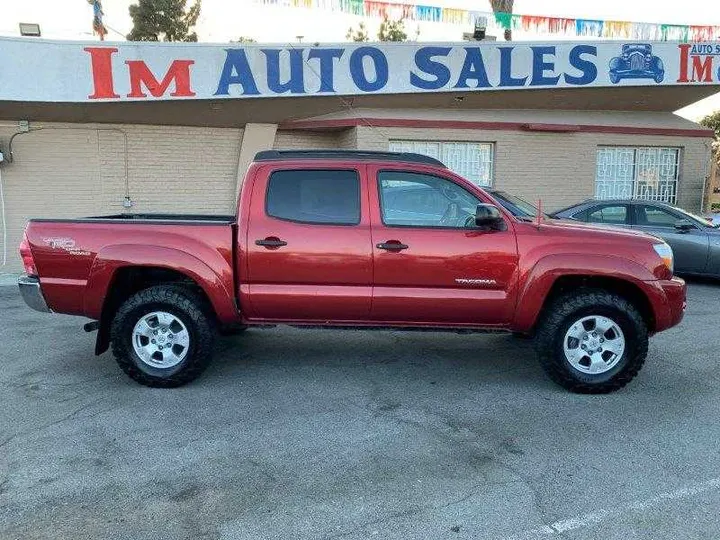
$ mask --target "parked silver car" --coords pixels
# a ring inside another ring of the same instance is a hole
[[[637,200],[589,200],[553,213],[553,217],[575,220],[594,224],[625,227],[644,231],[662,238],[672,247],[675,257],[675,269],[676,273],[720,277],[720,229],[715,227],[706,219],[665,203]]]

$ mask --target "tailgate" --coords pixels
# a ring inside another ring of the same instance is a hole
[[[46,221],[38,222],[30,221],[27,226],[26,234],[38,273],[43,294],[52,311],[71,314],[83,315],[83,302],[85,289],[95,254],[92,243],[88,238],[92,233],[82,224],[69,221]]]

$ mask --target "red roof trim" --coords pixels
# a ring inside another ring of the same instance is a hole
[[[521,125],[521,129],[528,131],[551,132],[559,133],[576,132],[581,131],[581,125],[565,124],[553,124],[531,123]]]
[[[503,130],[515,130],[553,132],[577,132],[631,134],[712,138],[714,134],[713,130],[702,128],[695,129],[640,127],[600,125],[551,124],[537,123],[472,121],[408,119],[378,118],[349,118],[345,119],[311,120],[300,120],[281,124],[279,129],[296,130],[334,129],[360,126],[377,127],[392,127],[442,129]]]

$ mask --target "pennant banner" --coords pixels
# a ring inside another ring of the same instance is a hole
[[[720,25],[716,26],[699,25],[693,26],[624,21],[580,19],[528,15],[499,12],[481,12],[419,4],[370,0],[253,0],[257,3],[267,5],[314,8],[341,12],[359,16],[395,19],[425,22],[438,22],[471,28],[480,17],[486,18],[490,29],[495,29],[500,36],[504,30],[508,30],[541,35],[558,35],[574,37],[588,37],[651,41],[714,41],[720,39]]]

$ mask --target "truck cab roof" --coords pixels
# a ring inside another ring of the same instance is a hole
[[[255,162],[269,161],[312,160],[321,160],[386,161],[427,164],[445,168],[445,164],[438,160],[429,156],[414,153],[353,150],[337,150],[330,149],[326,150],[267,150],[258,152],[255,156]]]

